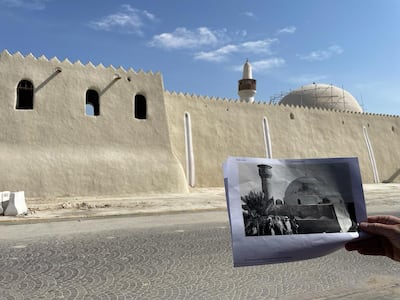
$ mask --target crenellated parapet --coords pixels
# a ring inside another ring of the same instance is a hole
[[[233,106],[244,107],[252,106],[252,107],[256,106],[262,109],[267,109],[270,107],[280,107],[286,109],[292,109],[299,110],[305,112],[319,112],[334,113],[339,115],[358,115],[371,116],[393,118],[399,118],[399,115],[382,114],[367,112],[362,112],[346,110],[342,110],[330,108],[320,107],[313,107],[291,104],[280,104],[276,102],[271,103],[262,101],[248,102],[241,101],[238,99],[227,98],[213,97],[208,96],[185,93],[172,91],[165,91],[165,95],[187,100],[188,101],[200,101],[213,103],[218,104],[228,103]]]
[[[299,105],[287,104],[283,104],[275,103],[277,104],[272,104],[274,105],[291,109],[295,109],[307,111],[311,112],[315,111],[316,112],[327,112],[336,113],[339,115],[345,114],[350,115],[360,115],[369,116],[382,117],[395,118],[399,118],[400,116],[398,115],[383,114],[379,113],[368,112],[364,112],[345,110],[332,109],[328,108],[320,107],[311,107]]]
[[[79,60],[72,62],[67,58],[61,60],[57,57],[48,58],[44,55],[36,57],[31,53],[24,55],[19,52],[19,51],[11,55],[8,50],[4,49],[0,54],[0,61],[6,59],[10,59],[22,61],[34,61],[48,63],[62,67],[81,69],[95,70],[100,71],[106,71],[117,72],[123,75],[129,76],[131,74],[147,76],[161,76],[160,72],[155,73],[151,71],[145,72],[143,69],[135,70],[132,68],[126,69],[121,66],[116,67],[112,65],[107,66],[107,67],[100,63],[96,65],[90,61],[85,64]]]

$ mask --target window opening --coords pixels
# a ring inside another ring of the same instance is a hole
[[[135,96],[134,113],[136,119],[146,119],[147,117],[147,109],[146,98],[142,95],[139,94]]]
[[[99,95],[97,91],[90,89],[86,91],[86,104],[85,109],[86,111],[86,115],[92,116],[96,116],[100,115],[100,110]]]
[[[32,110],[33,108],[34,88],[32,83],[28,80],[21,80],[18,85],[17,88],[17,96],[16,109],[21,109]]]

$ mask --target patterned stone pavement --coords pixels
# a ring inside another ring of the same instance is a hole
[[[254,267],[232,268],[230,235],[225,212],[208,212],[202,213],[105,219],[99,220],[81,220],[36,224],[0,225],[0,299],[228,299],[400,299],[400,265],[386,258],[366,257],[342,250],[321,258],[307,261]]]

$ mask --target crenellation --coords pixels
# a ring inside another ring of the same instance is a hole
[[[63,64],[67,64],[71,66],[74,64],[67,58],[65,58],[62,62]]]
[[[86,67],[96,69],[96,66],[90,61],[84,66]],[[111,66],[110,67],[110,68],[114,70],[116,69]]]
[[[25,58],[37,60],[37,58],[31,53],[29,53]]]
[[[12,56],[16,58],[22,59],[25,57],[20,53],[22,52],[17,51],[17,52],[12,55]]]
[[[126,73],[126,70],[121,66],[120,65],[117,69],[117,71],[121,72]]]
[[[55,64],[59,64],[62,62],[55,56],[49,60],[50,62]]]
[[[84,67],[84,64],[79,60],[75,61],[76,62],[72,65],[79,67]]]
[[[44,55],[42,55],[37,59],[48,62],[49,61],[47,57]]]
[[[11,56],[11,55],[7,49],[4,49],[0,54],[2,56]]]

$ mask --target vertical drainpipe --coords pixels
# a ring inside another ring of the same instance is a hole
[[[186,164],[186,173],[188,184],[192,187],[196,186],[195,185],[195,170],[194,157],[192,141],[192,137],[191,122],[190,115],[187,111],[184,114],[184,124],[185,142]]]
[[[363,132],[367,148],[371,164],[373,172],[374,182],[375,183],[379,183],[380,181],[376,163],[373,150],[372,145],[369,138],[368,134],[367,129],[364,125],[363,127]]]
[[[269,127],[268,120],[265,116],[263,119],[263,125],[264,141],[266,153],[266,158],[272,158],[272,146],[270,136],[270,132]]]

